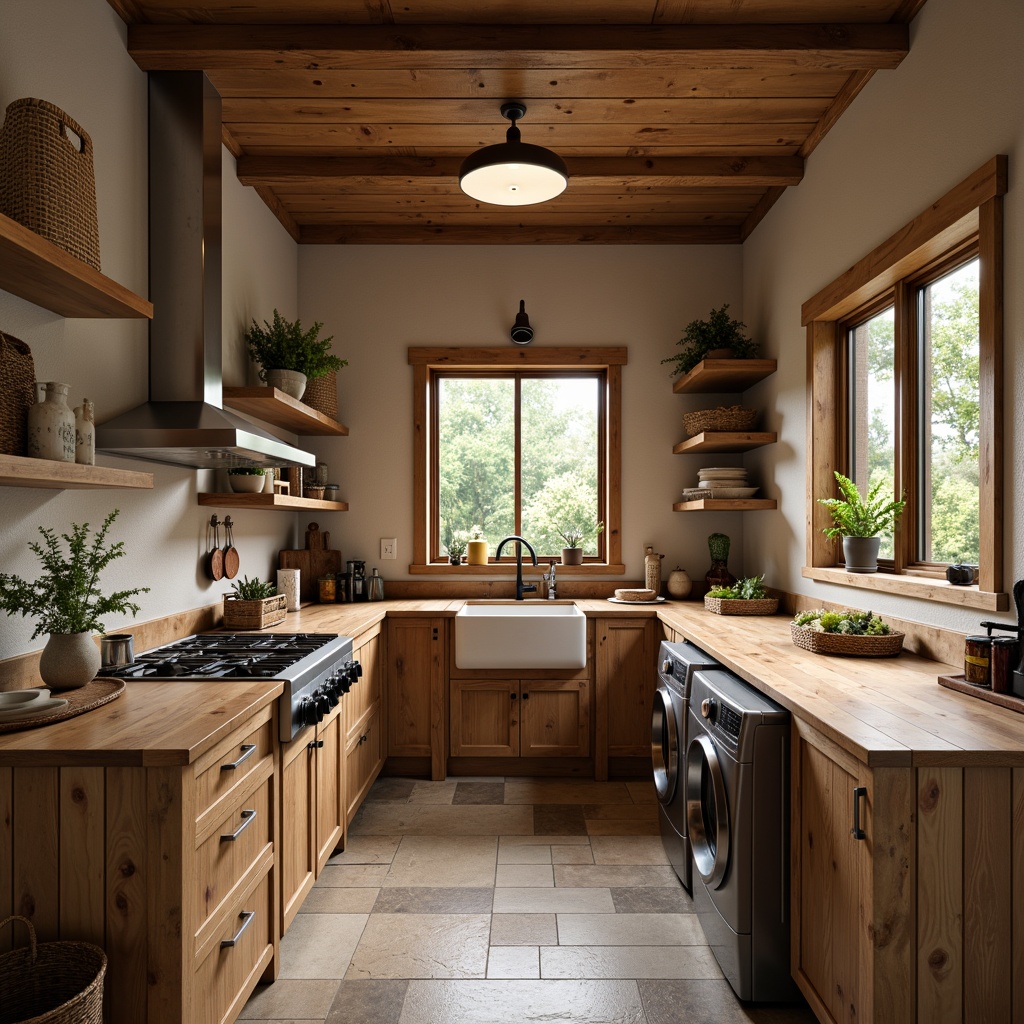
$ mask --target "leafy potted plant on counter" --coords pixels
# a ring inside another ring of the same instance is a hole
[[[745,324],[728,316],[728,302],[719,309],[712,309],[708,320],[693,320],[685,328],[682,337],[677,344],[681,347],[681,351],[661,361],[663,363],[674,363],[672,375],[685,374],[706,358],[751,358],[757,355],[760,346],[744,334]]]
[[[764,576],[738,579],[732,586],[716,587],[711,589],[705,597],[705,608],[712,613],[725,615],[774,615],[778,607],[778,598],[771,597],[764,585]]]
[[[246,576],[242,581],[233,584],[232,593],[224,595],[223,606],[223,624],[225,628],[238,629],[260,629],[283,622],[286,614],[287,599],[285,594],[277,594],[276,588],[273,584],[256,579],[251,580]]]
[[[842,537],[846,571],[852,573],[870,573],[878,571],[877,561],[881,534],[891,534],[905,506],[904,500],[892,500],[879,496],[885,483],[879,480],[869,491],[866,497],[862,497],[855,483],[836,470],[834,473],[842,498],[822,498],[817,501],[828,509],[833,519],[833,526],[824,528],[825,535],[831,539]]]
[[[284,319],[275,307],[273,314],[273,323],[265,322],[261,328],[254,319],[244,336],[251,356],[261,367],[259,374],[260,379],[297,399],[302,399],[308,379],[315,379],[346,366],[347,362],[330,353],[330,346],[333,336],[320,340],[318,336],[323,324],[317,320],[310,329],[304,331],[300,319],[293,322]]]
[[[895,656],[901,652],[905,634],[895,630],[871,611],[861,612],[850,610],[836,611],[817,609],[799,613],[791,623],[791,634],[794,644],[813,653],[864,656]]]
[[[38,527],[44,543],[31,542],[28,546],[39,558],[44,571],[32,583],[12,574],[0,574],[0,607],[9,614],[32,615],[37,621],[31,639],[48,632],[49,638],[40,658],[39,671],[41,679],[52,689],[70,689],[84,685],[95,677],[101,665],[100,652],[93,639],[93,633],[106,631],[101,618],[112,613],[136,615],[141,608],[131,598],[150,589],[146,587],[117,591],[104,597],[99,590],[99,574],[114,560],[124,555],[124,544],[120,541],[105,547],[107,535],[120,510],[113,509],[88,545],[89,523],[73,524],[70,533],[60,535],[68,547],[65,554],[53,529]]]
[[[260,467],[249,466],[245,467],[235,467],[228,470],[229,483],[233,492],[255,493],[263,490],[265,486],[265,470]]]

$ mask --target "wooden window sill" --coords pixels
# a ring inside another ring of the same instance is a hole
[[[516,564],[461,565],[457,566],[441,563],[434,564],[410,564],[408,570],[411,575],[472,576],[515,577]],[[586,563],[576,566],[556,564],[557,577],[596,575],[625,575],[625,564],[599,563]],[[524,577],[528,575],[534,576],[547,571],[550,559],[539,558],[537,567],[524,560],[523,567]]]
[[[1009,595],[1005,593],[981,591],[978,586],[954,586],[943,580],[937,580],[926,577],[885,573],[849,573],[844,569],[836,567],[806,567],[802,568],[802,577],[821,582],[933,601],[993,612],[1009,610]]]

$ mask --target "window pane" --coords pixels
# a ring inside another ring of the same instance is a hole
[[[515,532],[514,446],[515,442],[514,381],[510,378],[441,378],[438,382],[438,531],[442,554],[447,552],[447,543],[453,533],[461,532],[466,536],[475,525],[482,529],[493,554],[496,544],[502,537]]]
[[[980,405],[979,374],[978,261],[974,260],[921,289],[918,296],[923,390],[920,417],[922,464],[919,484],[922,497],[919,558],[923,561],[979,563],[979,423]]]
[[[583,531],[581,545],[585,555],[598,555],[600,537],[592,529],[599,518],[598,473],[598,382],[596,377],[523,379],[521,403],[523,536],[533,544],[539,554],[558,557],[566,544],[559,532],[567,533],[574,528]]]
[[[849,427],[850,447],[849,456],[850,474],[863,496],[878,483],[882,483],[881,495],[895,495],[895,448],[894,309],[890,307],[850,330],[848,335],[850,367],[850,420]],[[891,535],[882,538],[878,557],[890,559],[894,558],[894,543]]]

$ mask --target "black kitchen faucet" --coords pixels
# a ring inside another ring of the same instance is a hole
[[[530,584],[524,585],[522,579],[522,548],[523,544],[529,551],[535,567],[539,564],[535,550],[524,538],[518,535],[511,535],[502,539],[498,544],[495,555],[496,560],[500,559],[502,549],[507,542],[512,541],[517,542],[516,553],[516,589],[515,598],[518,602],[523,600],[524,592],[537,592],[537,584]]]

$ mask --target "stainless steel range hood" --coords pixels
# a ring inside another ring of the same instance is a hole
[[[97,427],[96,447],[103,452],[199,468],[214,468],[253,464],[264,466],[314,466],[316,458],[222,408],[221,312],[221,98],[203,73],[195,71],[149,73],[149,246],[150,294],[155,310],[149,331],[150,401]]]

